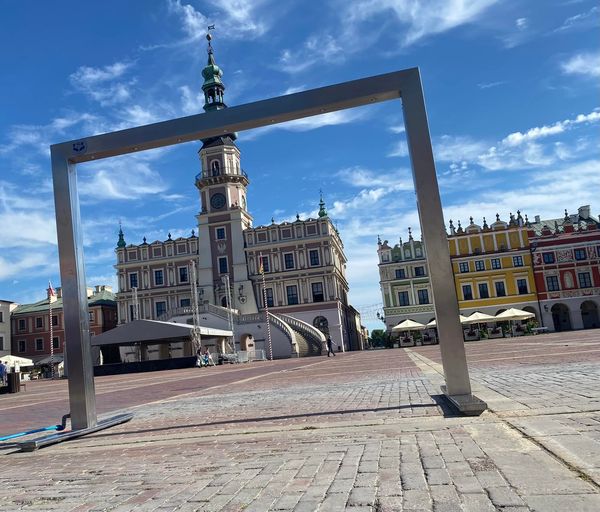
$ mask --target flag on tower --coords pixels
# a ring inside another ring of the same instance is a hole
[[[56,294],[55,290],[52,286],[51,282],[49,281],[48,295],[49,297],[51,296],[55,296]]]

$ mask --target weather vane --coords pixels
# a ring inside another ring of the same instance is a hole
[[[209,50],[209,52],[212,48],[211,45],[211,41],[212,37],[210,33],[211,30],[215,30],[215,25],[213,24],[207,26],[207,31],[206,38],[208,42]]]

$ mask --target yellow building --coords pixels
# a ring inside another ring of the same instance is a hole
[[[471,216],[469,226],[463,229],[458,221],[457,229],[450,220],[450,232],[448,240],[460,310],[464,316],[476,311],[494,315],[511,307],[521,309],[535,313],[537,319],[541,318],[537,298],[526,224],[519,212],[516,218],[511,212],[509,223],[502,221],[497,213],[494,224],[488,225],[484,217],[482,226],[475,224]]]

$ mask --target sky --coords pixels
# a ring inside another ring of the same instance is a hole
[[[44,299],[48,281],[60,286],[49,152],[50,144],[202,112],[201,71],[206,62],[206,26],[214,24],[213,47],[226,86],[225,101],[230,106],[417,66],[421,72],[445,218],[467,224],[471,215],[476,223],[517,212],[551,218],[589,203],[595,216],[600,214],[600,8],[594,0],[323,0],[315,3],[298,0],[145,0],[90,2],[62,0],[56,2],[0,0],[0,283],[0,299],[26,303]],[[370,329],[384,327],[374,316],[381,303],[377,262],[377,236],[396,244],[411,226],[417,238],[420,233],[400,102],[386,102],[238,134],[243,167],[250,177],[248,204],[255,226],[317,215],[320,189],[345,246],[350,302],[363,312],[363,321]],[[197,142],[78,166],[87,285],[116,284],[114,251],[121,222],[127,244],[190,235],[200,204],[193,177],[200,171]]]

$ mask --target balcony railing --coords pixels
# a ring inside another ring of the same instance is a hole
[[[199,172],[195,177],[196,181],[209,178],[215,178],[223,176],[242,176],[248,179],[247,173],[241,168],[239,173],[232,173],[219,171],[215,173],[211,170]]]

